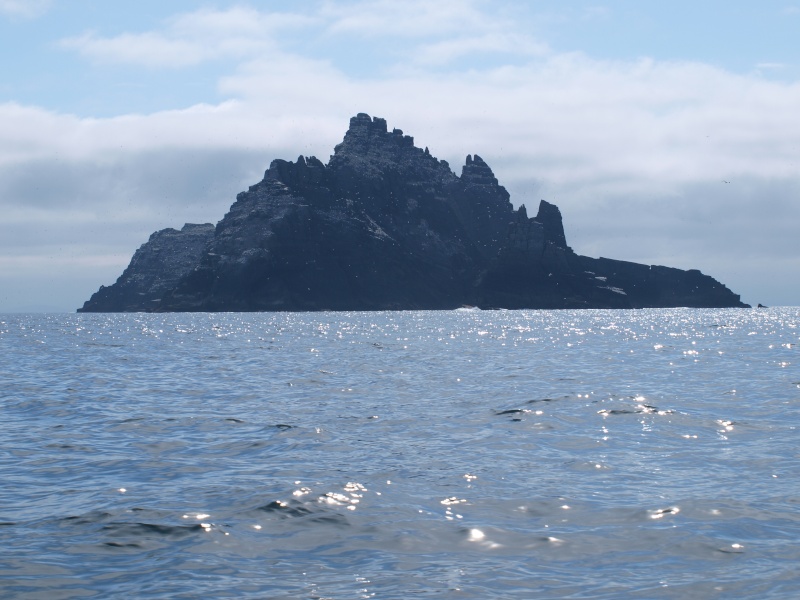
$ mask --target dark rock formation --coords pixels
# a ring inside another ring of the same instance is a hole
[[[514,211],[506,190],[498,182],[489,166],[478,155],[468,155],[459,178],[447,163],[414,146],[413,139],[398,129],[388,131],[385,120],[361,113],[350,120],[350,127],[326,165],[314,157],[273,161],[262,180],[241,194],[218,225],[187,225],[179,232],[170,228],[151,235],[114,286],[102,287],[79,311],[215,311],[449,309],[468,304],[488,308],[620,308],[681,306],[710,307],[746,306],[726,287],[702,273],[579,256],[568,247],[559,208],[542,200],[536,216],[530,219],[524,206]]]
[[[87,301],[79,312],[128,312],[151,311],[158,309],[162,296],[176,285],[179,281],[196,267],[204,250],[214,236],[214,226],[210,224],[185,224],[180,231],[170,228],[153,233],[147,242],[136,251],[129,265],[118,279],[116,283],[108,287],[103,286]]]

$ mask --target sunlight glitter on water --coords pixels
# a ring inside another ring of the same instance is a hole
[[[365,594],[392,599],[453,594],[476,598],[551,597],[637,598],[729,597],[777,600],[798,587],[796,540],[800,533],[794,498],[800,496],[796,428],[800,420],[800,375],[796,360],[798,311],[487,311],[419,313],[208,315],[71,315],[40,320],[3,317],[0,340],[13,360],[0,383],[7,458],[0,457],[0,492],[1,556],[11,567],[0,582],[12,597],[196,597],[353,598]]]

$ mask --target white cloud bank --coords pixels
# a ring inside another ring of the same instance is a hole
[[[275,15],[239,8],[222,12],[202,11],[176,17],[158,31],[104,38],[90,34],[64,42],[79,52],[108,61],[174,68],[220,57],[236,58],[239,65],[219,82],[220,93],[231,100],[181,110],[89,120],[10,103],[0,105],[0,208],[8,218],[0,227],[0,283],[18,281],[19,292],[0,293],[0,310],[25,305],[25,289],[40,293],[42,277],[24,284],[20,272],[41,273],[62,291],[57,308],[74,309],[100,285],[114,282],[135,248],[155,229],[221,218],[238,191],[258,180],[271,159],[314,154],[325,160],[345,131],[349,117],[360,111],[384,117],[459,170],[467,152],[483,155],[517,203],[533,209],[543,197],[561,206],[569,242],[580,253],[702,270],[718,278],[751,303],[800,304],[800,254],[793,225],[800,221],[800,150],[800,84],[776,83],[691,62],[599,61],[578,53],[558,54],[514,28],[504,38],[500,26],[508,27],[509,16],[481,19],[480,5],[419,3],[418,23],[393,10],[398,2],[327,4],[315,15]],[[380,76],[353,75],[346,65],[289,51],[278,39],[277,29],[320,28],[319,36],[343,44],[350,35],[367,42],[379,32],[404,37],[409,48]],[[442,71],[446,63],[488,51],[496,57],[489,64]],[[48,272],[47,256],[59,256]]]

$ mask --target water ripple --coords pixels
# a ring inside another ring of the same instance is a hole
[[[629,311],[477,311],[356,313],[100,315],[7,315],[0,317],[0,349],[7,358],[0,389],[4,442],[0,455],[0,596],[12,598],[140,597],[353,598],[463,597],[468,598],[792,598],[799,592],[800,462],[796,440],[800,417],[799,310],[671,310]]]

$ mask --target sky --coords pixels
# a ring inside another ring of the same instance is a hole
[[[724,283],[749,304],[800,306],[800,43],[800,0],[674,0],[522,1],[446,0],[154,1],[113,3],[102,0],[0,0],[0,312],[73,312],[102,285],[111,285],[152,232],[165,228],[221,220],[239,192],[260,180],[272,159],[314,155],[326,162],[346,131],[350,117],[360,112],[385,118],[459,173],[467,154],[480,154],[510,193],[512,203],[534,213],[541,198],[560,207],[569,245],[580,254],[700,270]]]

